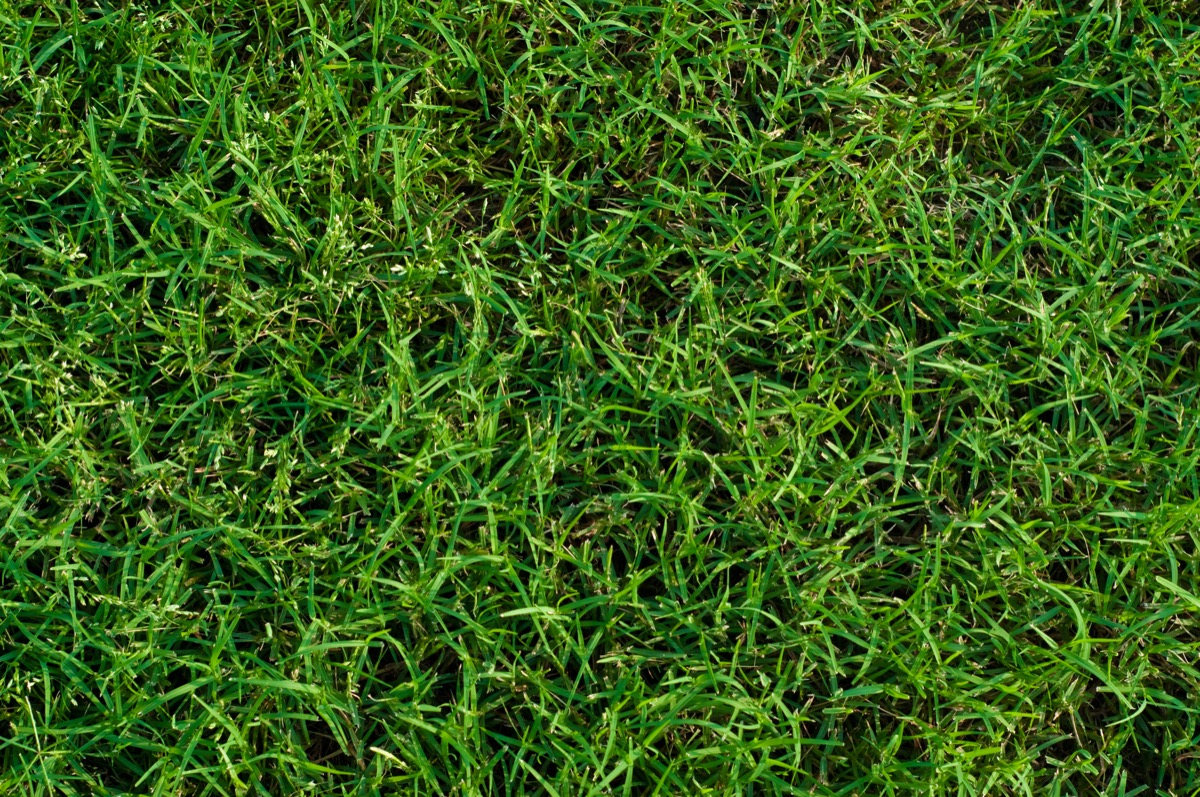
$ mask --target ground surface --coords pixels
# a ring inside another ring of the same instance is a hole
[[[1162,795],[1200,794],[1200,167],[1200,5],[1194,2],[602,2],[27,2],[0,0],[0,786],[3,795],[477,794]]]

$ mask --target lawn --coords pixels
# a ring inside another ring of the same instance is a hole
[[[1200,1],[650,0],[211,0],[0,0],[0,794],[18,797],[284,797],[288,795],[692,795],[1193,797],[1200,794]]]

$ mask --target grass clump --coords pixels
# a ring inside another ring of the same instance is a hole
[[[612,2],[332,0],[142,4],[0,1],[0,792],[17,795],[749,794],[1178,796],[1200,794],[1200,446],[1200,7],[1193,2]]]

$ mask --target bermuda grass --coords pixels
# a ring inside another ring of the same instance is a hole
[[[806,0],[772,2],[697,0],[174,0],[0,0],[0,795],[205,797],[255,795],[1089,795],[1200,795],[1200,1]]]

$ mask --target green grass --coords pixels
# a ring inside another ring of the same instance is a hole
[[[7,795],[947,795],[1199,795],[1200,789],[1200,6],[1195,0],[773,2],[546,0],[226,0],[149,3],[0,0],[0,793]]]

